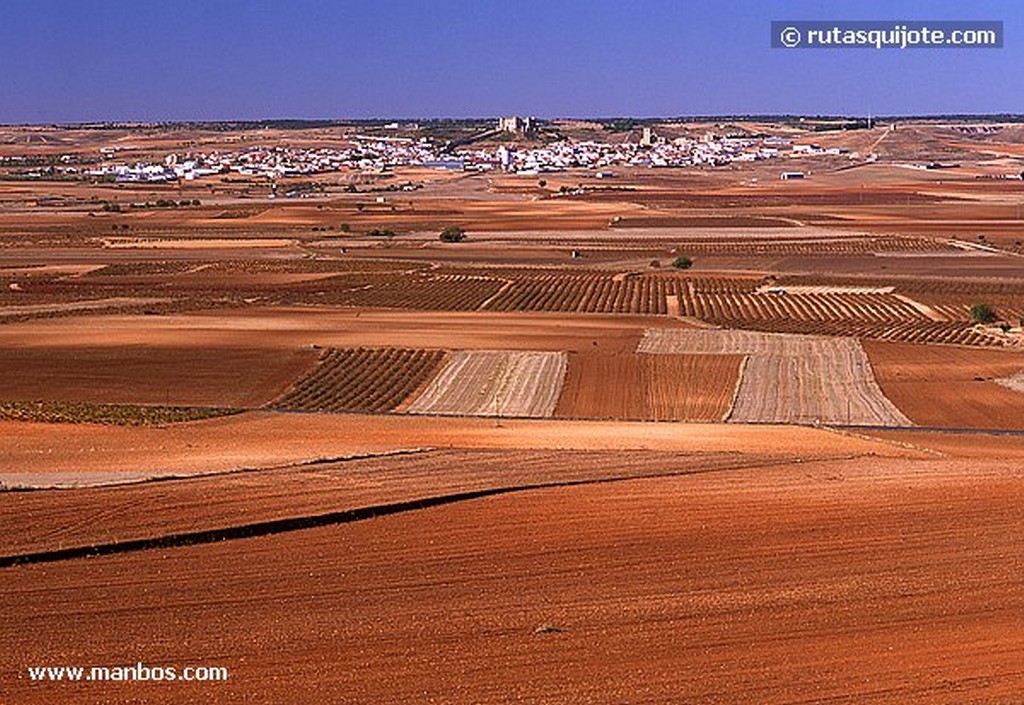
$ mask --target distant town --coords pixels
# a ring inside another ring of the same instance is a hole
[[[772,135],[734,136],[709,132],[699,137],[661,137],[653,126],[639,128],[637,136],[615,141],[561,139],[537,145],[530,138],[535,129],[535,120],[513,116],[499,119],[496,126],[480,136],[500,139],[499,144],[473,145],[476,140],[442,141],[429,137],[389,136],[383,133],[400,131],[399,123],[386,124],[374,134],[354,133],[346,137],[347,146],[340,148],[306,148],[254,144],[235,151],[170,150],[161,162],[134,161],[126,157],[132,152],[131,146],[102,147],[94,158],[84,159],[81,154],[61,155],[44,163],[30,157],[9,156],[0,160],[10,176],[32,179],[52,178],[89,179],[153,183],[187,181],[231,173],[273,179],[355,170],[362,172],[381,172],[411,166],[451,171],[478,172],[496,171],[520,174],[540,174],[575,169],[593,169],[597,178],[614,177],[613,167],[680,167],[699,166],[722,167],[738,162],[749,162],[796,157],[849,154],[845,148],[823,148],[815,144],[796,144],[788,137]],[[792,177],[801,172],[785,172]]]

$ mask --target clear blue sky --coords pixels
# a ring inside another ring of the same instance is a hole
[[[3,0],[0,11],[0,123],[34,123],[109,120],[198,120],[280,118],[453,117],[525,114],[540,116],[663,116],[735,113],[892,114],[1024,112],[1024,1],[1010,0],[534,0]],[[1003,20],[1005,27],[1004,49],[790,51],[770,48],[769,22],[774,19],[840,20],[955,19]]]

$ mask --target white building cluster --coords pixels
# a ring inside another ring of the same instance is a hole
[[[641,141],[610,142],[563,140],[540,146],[518,146],[513,143],[503,143],[496,146],[467,146],[448,151],[427,139],[354,135],[345,148],[306,148],[279,146],[254,146],[238,151],[194,151],[168,154],[162,163],[128,163],[119,159],[117,151],[103,149],[99,164],[80,170],[70,165],[56,169],[67,174],[109,178],[122,182],[166,182],[232,174],[273,179],[345,171],[379,172],[407,165],[458,171],[483,171],[498,170],[514,173],[535,174],[573,169],[605,170],[611,167],[653,167],[726,166],[735,162],[749,162],[793,156],[841,154],[846,150],[820,148],[815,145],[794,144],[782,137],[717,137],[660,139],[648,130]]]

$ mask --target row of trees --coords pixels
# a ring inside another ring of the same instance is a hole
[[[195,207],[202,205],[200,199],[183,199],[178,201],[171,199],[160,199],[154,202],[134,203],[130,204],[130,208],[137,209],[162,208]],[[101,207],[104,212],[113,212],[117,213],[122,212],[122,208],[119,203],[108,201],[104,201]]]

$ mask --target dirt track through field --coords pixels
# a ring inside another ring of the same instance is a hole
[[[911,421],[885,397],[875,380],[869,360],[859,342],[851,338],[833,338],[726,330],[652,330],[647,331],[639,347],[640,353],[748,354],[729,420],[734,422],[833,423],[892,426],[911,426]]]
[[[438,374],[406,409],[411,414],[422,414],[533,417],[549,417],[553,413],[561,391],[566,369],[567,359],[565,353],[501,351],[460,351],[453,354]]]

